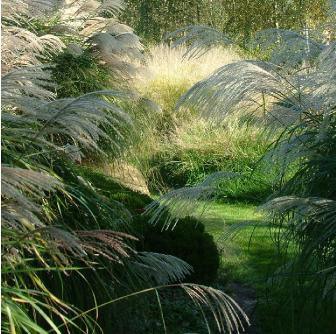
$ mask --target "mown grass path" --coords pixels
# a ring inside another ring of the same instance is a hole
[[[256,206],[251,204],[239,203],[229,204],[215,203],[202,213],[198,214],[198,218],[204,223],[207,232],[213,235],[216,242],[221,253],[221,274],[231,281],[237,281],[252,285],[256,288],[264,285],[265,281],[274,271],[280,264],[281,260],[279,257],[274,237],[275,235],[268,225],[264,220],[262,213],[258,211]]]
[[[264,320],[265,315],[258,312],[258,306],[264,301],[267,294],[268,285],[267,281],[282,262],[278,252],[274,238],[275,234],[265,221],[262,213],[258,211],[256,205],[241,203],[227,204],[219,203],[215,203],[201,214],[196,214],[204,224],[207,231],[212,234],[217,244],[221,254],[221,263],[219,275],[219,280],[224,283],[229,292],[242,306],[249,314],[253,326],[247,333],[261,333],[258,325]]]

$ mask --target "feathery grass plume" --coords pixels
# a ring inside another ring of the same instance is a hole
[[[146,214],[152,215],[148,223],[155,224],[161,219],[165,217],[165,222],[162,229],[174,229],[180,218],[191,216],[195,213],[196,209],[199,208],[200,202],[203,202],[205,206],[209,199],[212,199],[216,192],[218,184],[229,178],[237,177],[237,173],[221,172],[210,174],[202,183],[192,187],[186,187],[173,190],[163,195],[157,200],[154,201],[146,207]]]
[[[283,66],[287,66],[287,69],[297,67],[301,65],[303,66],[307,66],[314,61],[323,50],[325,46],[320,42],[313,39],[314,35],[314,31],[307,30],[306,34],[300,33],[294,31],[282,29],[266,29],[257,33],[253,43],[258,45],[264,52],[270,52],[269,60],[271,63]]]
[[[11,244],[12,249],[16,249],[18,256],[23,256],[25,250],[33,251],[36,254],[43,264],[49,267],[48,260],[44,260],[39,249],[36,245],[44,239],[44,249],[52,254],[53,260],[62,265],[68,265],[71,260],[64,254],[68,253],[70,257],[82,259],[86,262],[85,258],[88,254],[101,255],[111,260],[120,262],[120,257],[129,257],[128,253],[132,249],[123,240],[135,240],[137,239],[125,233],[101,230],[95,231],[68,231],[52,226],[50,221],[46,220],[46,211],[42,208],[43,200],[47,192],[56,191],[56,189],[64,187],[61,182],[47,174],[16,168],[11,168],[2,166],[2,213],[3,227],[9,229],[11,228],[21,233],[20,242],[16,244]],[[6,236],[4,236],[3,241],[6,240]]]
[[[200,285],[186,284],[181,284],[181,287],[188,295],[192,299],[196,305],[209,307],[216,323],[219,333],[229,332],[228,333],[240,332],[240,330],[244,331],[244,322],[249,326],[249,321],[243,310],[239,306],[233,299],[221,291],[213,288]],[[208,326],[209,334],[211,332]]]
[[[77,25],[79,22],[73,23],[74,19],[78,21],[82,20],[86,20],[88,17],[101,16],[104,14],[107,14],[111,16],[115,16],[121,12],[124,8],[124,4],[123,0],[105,0],[101,1],[91,0],[88,1],[84,0],[62,0],[58,5],[60,15],[62,20],[66,21],[71,20],[73,24]]]
[[[316,233],[319,234],[319,238],[310,240],[309,244],[305,245],[305,249],[304,253],[310,254],[316,249],[320,248],[321,245],[328,240],[331,241],[336,237],[335,220],[336,203],[334,200],[312,197],[303,198],[292,196],[283,196],[271,200],[260,207],[260,209],[270,213],[282,215],[292,210],[293,214],[288,223],[290,227],[287,231],[289,233],[294,233],[300,240],[303,233],[308,230],[312,234]]]
[[[184,106],[193,107],[200,111],[206,116],[222,118],[237,110],[246,110],[251,112],[252,108],[259,110],[263,107],[261,100],[262,93],[272,99],[270,102],[271,106],[278,100],[282,100],[289,96],[294,95],[293,99],[298,98],[298,89],[288,79],[278,72],[274,64],[254,61],[241,61],[235,63],[229,64],[222,67],[216,71],[210,76],[194,85],[187,93],[183,95],[178,103],[178,107]],[[236,73],[240,73],[239,77]]]
[[[129,269],[130,273],[138,277],[142,280],[152,280],[156,284],[166,284],[173,283],[181,281],[193,271],[192,267],[184,261],[174,256],[170,255],[151,252],[138,252],[135,257],[131,261]]]
[[[133,34],[133,29],[125,25],[118,22],[115,17],[123,9],[124,5],[123,1],[119,0],[106,0],[101,2],[93,0],[87,1],[70,0],[60,7],[59,12],[61,24],[68,26],[76,31],[79,37],[85,37],[86,47],[89,44],[90,51],[100,62],[112,72],[125,79],[136,74],[137,68],[136,61],[142,58],[143,47],[137,35]]]
[[[131,125],[130,117],[115,104],[111,103],[106,97],[113,98],[127,98],[128,94],[112,91],[92,92],[77,98],[60,99],[44,103],[42,99],[50,99],[54,95],[44,88],[40,88],[41,83],[49,84],[49,75],[42,71],[33,71],[29,68],[24,70],[15,70],[5,75],[2,83],[3,105],[7,110],[3,113],[3,119],[15,123],[22,122],[35,125],[35,133],[30,134],[32,140],[43,138],[47,142],[53,143],[64,148],[64,152],[72,155],[76,153],[75,146],[78,147],[78,154],[83,150],[102,152],[98,144],[100,139],[107,140],[114,152],[120,152],[126,128],[126,124]],[[29,128],[25,135],[29,136]],[[19,114],[14,110],[20,110]]]
[[[142,53],[143,47],[138,37],[132,32],[128,32],[116,33],[116,30],[119,30],[120,26],[113,24],[111,28],[107,27],[107,32],[98,32],[92,35],[89,40],[93,54],[99,59],[102,64],[103,64],[113,72],[115,72],[120,76],[124,78],[132,78],[138,71],[138,64],[143,57]]]
[[[251,112],[253,107],[257,110],[265,106],[260,101],[262,95],[268,96],[269,100],[265,115],[279,123],[286,125],[284,118],[291,117],[290,122],[292,122],[309,110],[330,110],[331,95],[335,90],[334,79],[334,45],[330,45],[317,60],[316,69],[310,73],[301,74],[300,72],[295,75],[289,76],[273,64],[263,62],[245,61],[224,66],[208,78],[194,85],[179,101],[179,106],[195,106],[205,114],[209,113],[213,116],[224,116],[238,109],[244,109]],[[323,56],[325,53],[330,54],[331,58]],[[328,76],[323,75],[329,71]],[[240,76],[235,75],[239,72]]]
[[[41,65],[42,61],[48,61],[52,55],[59,53],[65,48],[65,44],[56,36],[48,34],[41,36],[39,36],[25,29],[14,26],[4,26],[2,30],[2,73],[5,73],[12,69],[27,66]]]
[[[1,78],[2,82],[1,92],[2,98],[3,108],[8,108],[15,109],[20,102],[24,99],[24,106],[27,102],[32,108],[37,105],[41,105],[46,101],[54,99],[55,95],[51,90],[55,85],[51,80],[50,73],[44,70],[48,68],[45,64],[41,66],[33,66],[16,69],[4,74]]]
[[[316,54],[321,53],[321,57],[317,59],[318,67],[312,71],[314,73],[302,73],[298,72],[293,75],[289,75],[286,71],[271,63],[251,61],[234,63],[224,66],[207,78],[194,85],[179,101],[178,106],[184,105],[197,107],[201,110],[211,110],[213,115],[228,114],[234,108],[250,108],[254,106],[265,109],[265,96],[270,98],[270,107],[267,106],[267,110],[272,108],[275,104],[283,111],[287,110],[290,111],[289,116],[294,115],[315,106],[313,102],[318,100],[316,96],[310,97],[314,90],[310,89],[311,83],[316,84],[316,76],[322,72],[326,57],[322,57],[324,53],[332,54],[330,51],[335,47],[332,45],[325,47],[316,42],[314,43],[319,50]],[[288,40],[300,37],[296,33],[283,31],[283,40],[288,42],[285,46],[286,52],[290,54]],[[195,34],[191,33],[179,39],[177,43],[184,42],[186,38],[193,38]],[[201,38],[199,42],[204,48],[209,49],[206,41],[203,43]],[[274,113],[270,116],[278,117]],[[215,38],[218,33],[213,33]],[[240,77],[235,74],[240,72]],[[323,63],[319,59],[324,59]]]
[[[52,0],[31,0],[27,1],[23,0],[4,0],[1,4],[1,15],[4,19],[19,23],[23,18],[35,16],[36,17],[41,17],[45,15],[50,13],[51,11],[55,10],[58,1]]]
[[[184,57],[198,57],[203,55],[208,52],[210,48],[217,46],[227,46],[232,45],[231,40],[224,34],[213,28],[206,26],[192,25],[177,30],[173,32],[166,35],[164,39],[167,41],[173,40],[172,46],[175,47],[183,45],[187,45],[188,47],[184,53]]]
[[[103,32],[107,30],[110,25],[118,24],[115,17],[123,10],[124,5],[122,0],[108,0],[100,1],[92,0],[88,1],[82,0],[67,0],[60,3],[56,12],[60,19],[59,26],[63,26],[67,30],[72,31],[83,37],[88,37],[92,36],[96,33]]]
[[[87,49],[104,64],[108,67],[110,71],[126,78],[138,71],[134,60],[142,57],[141,53],[143,49],[138,37],[134,34],[132,29],[119,23],[115,17],[123,8],[123,1],[119,0],[89,1],[77,0],[55,1],[46,1],[49,5],[47,9],[41,9],[42,13],[49,14],[44,17],[34,15],[34,9],[40,5],[39,0],[30,1],[25,4],[18,1],[14,3],[16,9],[15,20],[10,18],[6,21],[3,30],[7,33],[5,41],[11,51],[5,52],[6,65],[10,66],[10,59],[15,65],[24,64],[30,64],[40,58],[43,46],[49,56],[52,47],[65,48],[59,37],[51,35],[43,30],[39,31],[40,37],[35,37],[33,33],[26,30],[32,27],[29,21],[24,24],[20,22],[32,17],[42,24],[50,25],[50,20],[56,20],[57,24],[48,28],[48,32],[53,32],[63,39],[72,41],[78,50]],[[15,51],[22,54],[17,60],[7,53]],[[13,13],[13,8],[7,4],[5,13]],[[21,45],[25,41],[30,41],[27,45]],[[14,45],[14,39],[18,41],[18,45]],[[38,57],[36,48],[40,52]]]
[[[2,218],[3,226],[10,227],[28,232],[40,227],[45,227],[41,220],[41,215],[43,216],[42,208],[39,204],[47,192],[56,191],[57,188],[62,188],[62,183],[57,179],[49,174],[31,170],[14,167],[10,167],[2,164],[1,172],[2,174],[1,186],[2,190]]]
[[[90,230],[74,231],[75,235],[81,240],[80,244],[87,253],[90,253],[96,256],[100,255],[104,257],[113,262],[123,263],[121,259],[130,256],[130,253],[134,253],[134,251],[124,240],[136,240],[138,239],[126,233],[107,230],[99,230]]]
[[[63,145],[69,144],[81,147],[90,150],[100,150],[98,143],[100,138],[107,139],[112,146],[118,151],[123,138],[122,130],[125,124],[131,124],[129,118],[126,113],[117,106],[99,96],[104,96],[119,97],[123,94],[111,91],[103,91],[99,92],[92,92],[77,98],[59,99],[44,105],[33,112],[24,110],[23,118],[39,122],[42,126],[37,135],[49,136],[55,134],[61,136],[57,140],[63,142]],[[113,137],[106,132],[109,127],[114,135]]]
[[[52,101],[47,101],[54,98],[54,94],[50,90],[54,85],[51,81],[50,73],[44,70],[45,66],[33,66],[25,68],[15,69],[2,76],[2,100],[5,111],[3,115],[8,121],[10,117],[12,123],[25,122],[29,124],[35,124],[35,133],[32,138],[42,137],[47,141],[54,142],[53,137],[62,146],[69,148],[68,145],[77,146],[90,150],[100,150],[97,143],[102,138],[107,139],[115,151],[119,150],[126,124],[130,124],[130,119],[128,115],[109,99],[116,98],[128,98],[130,94],[113,91],[106,91],[92,92],[76,98],[60,99]],[[74,150],[70,150],[72,155]]]
[[[297,105],[296,101],[290,97],[283,101],[279,101],[280,109],[287,108],[298,112],[298,121],[287,126],[284,133],[276,142],[276,144],[266,157],[281,162],[284,174],[290,165],[300,164],[298,170],[294,177],[287,184],[286,189],[294,189],[302,191],[306,187],[311,190],[304,192],[305,197],[313,195],[324,197],[327,195],[320,193],[316,193],[322,179],[324,179],[323,174],[327,176],[325,180],[333,177],[332,166],[334,166],[333,145],[335,117],[336,93],[336,77],[335,68],[336,60],[335,45],[330,45],[326,50],[322,52],[316,62],[316,66],[314,71],[305,75],[299,75],[298,80],[302,85],[300,88],[300,105]],[[272,113],[280,111],[276,109]],[[329,185],[326,181],[325,186]],[[323,168],[327,169],[323,172]],[[310,184],[312,188],[308,188]],[[317,182],[314,180],[321,180]]]

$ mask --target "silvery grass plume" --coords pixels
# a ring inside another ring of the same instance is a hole
[[[1,4],[1,16],[6,20],[11,20],[17,23],[22,23],[22,19],[26,19],[30,17],[36,17],[41,18],[44,16],[49,14],[57,8],[59,1],[55,0],[4,0]]]
[[[129,274],[137,277],[144,281],[152,280],[154,284],[167,284],[175,282],[180,282],[194,270],[189,264],[182,260],[174,256],[166,254],[162,254],[153,252],[138,252],[135,257],[132,258],[129,264]]]
[[[217,328],[220,333],[237,333],[244,332],[244,325],[249,326],[249,321],[247,316],[237,303],[229,296],[221,291],[213,288],[200,285],[186,284],[181,284],[182,289],[187,293],[197,306],[198,305],[201,309],[203,305],[209,307],[214,317]],[[204,315],[204,319],[207,325],[208,332],[211,333],[211,331],[207,320]]]
[[[163,195],[157,200],[154,201],[146,207],[145,213],[152,215],[148,223],[155,224],[162,219],[166,219],[162,228],[166,230],[173,229],[179,221],[179,219],[195,214],[197,209],[199,209],[200,204],[207,205],[210,200],[214,198],[218,185],[228,179],[239,176],[235,173],[223,172],[218,172],[210,175],[201,183],[192,187],[185,187],[173,190]]]
[[[318,39],[320,33],[315,30],[306,28],[303,32],[297,32],[290,30],[272,28],[263,30],[257,33],[252,43],[253,46],[258,46],[264,53],[270,53],[269,61],[274,64],[295,68],[299,66],[307,66],[314,61],[325,48],[327,46]]]
[[[1,171],[2,175],[1,185],[2,189],[2,222],[4,226],[10,227],[27,232],[45,226],[44,222],[42,221],[43,211],[41,199],[45,198],[45,193],[55,191],[63,186],[60,180],[48,174],[43,172],[2,165]]]
[[[60,52],[64,46],[60,39],[51,35],[46,35],[39,37],[29,31],[9,25],[2,28],[11,34],[2,40],[3,50],[7,50],[6,71],[2,77],[2,84],[3,120],[11,123],[10,130],[11,134],[23,135],[28,140],[29,138],[35,142],[43,139],[44,143],[55,144],[77,160],[81,158],[83,149],[100,151],[98,141],[102,139],[108,140],[115,151],[120,150],[120,143],[123,139],[123,130],[126,124],[130,125],[129,117],[117,105],[110,102],[111,98],[130,98],[125,93],[106,91],[87,94],[78,98],[71,98],[59,100],[54,100],[55,96],[51,91],[56,87],[52,81],[48,65],[39,65],[47,60],[50,53]],[[20,56],[27,61],[26,65],[36,65],[17,68],[22,62]],[[22,126],[23,124],[30,125],[25,127],[25,132]],[[36,129],[30,128],[33,123]],[[113,136],[114,140],[110,141]],[[33,1],[32,5],[36,5]]]
[[[60,38],[50,34],[39,36],[23,28],[12,26],[2,26],[2,73],[6,73],[11,70],[16,68],[41,65],[42,61],[47,62],[52,56],[61,52],[65,47],[65,45]]]
[[[280,68],[270,63],[254,61],[242,61],[224,66],[216,71],[208,78],[196,84],[180,99],[178,106],[185,106],[194,107],[206,116],[217,117],[223,117],[237,110],[243,110],[251,112],[252,108],[259,110],[264,106],[265,116],[280,123],[284,122],[284,117],[291,117],[290,122],[301,117],[306,112],[310,110],[322,110],[325,114],[333,108],[334,99],[331,95],[335,90],[335,43],[324,50],[317,60],[315,69],[310,73],[298,73],[294,75],[289,75]],[[269,98],[269,106],[262,103],[261,95]]]
[[[79,37],[84,38],[90,45],[91,50],[96,57],[112,71],[124,77],[132,76],[137,70],[137,66],[135,62],[142,58],[143,47],[138,36],[134,34],[133,29],[124,24],[120,24],[115,17],[122,11],[124,5],[123,1],[117,0],[109,0],[101,2],[93,0],[87,1],[69,0],[59,6],[60,25],[68,25],[70,29],[75,29]],[[113,18],[106,17],[107,14]]]
[[[142,56],[143,47],[140,41],[131,28],[117,21],[116,16],[123,8],[123,2],[119,0],[109,0],[100,2],[95,0],[85,1],[80,0],[54,1],[33,0],[27,2],[17,1],[13,3],[5,2],[2,16],[4,20],[2,29],[4,38],[2,42],[4,53],[3,63],[7,71],[15,66],[45,63],[53,55],[63,50],[65,46],[60,38],[74,40],[67,50],[75,55],[80,55],[84,49],[88,49],[111,71],[116,73],[125,78],[134,75],[138,67],[137,63]],[[52,20],[59,22],[51,28],[49,33],[38,37],[30,30],[34,27],[29,23],[29,19],[34,19],[47,23]],[[41,11],[44,15],[33,15]],[[58,36],[51,35],[50,32]]]
[[[34,141],[42,138],[46,141],[64,148],[64,152],[75,153],[75,147],[78,147],[78,153],[82,154],[84,150],[93,151],[101,151],[98,144],[99,140],[103,139],[107,140],[115,150],[120,152],[126,126],[132,126],[129,116],[115,104],[109,101],[108,98],[130,98],[129,94],[112,91],[104,91],[94,92],[75,98],[67,98],[50,101],[54,96],[45,86],[52,85],[50,75],[40,67],[30,67],[11,71],[3,76],[2,81],[3,112],[2,117],[4,122],[8,122],[10,132],[17,132]],[[25,134],[22,124],[30,125],[34,124],[35,128],[33,134],[27,125]],[[6,137],[6,127],[3,133]],[[74,148],[69,151],[69,147]]]
[[[88,17],[101,17],[107,14],[114,17],[118,15],[124,8],[124,0],[104,0],[100,1],[94,0],[64,0],[58,1],[53,0],[57,4],[58,12],[61,16],[61,20],[66,21],[68,20],[73,22],[72,24],[76,25],[75,20],[81,20],[85,21]]]
[[[121,0],[105,0],[101,1],[91,0],[30,0],[26,1],[20,0],[4,0],[2,3],[2,16],[7,19],[14,19],[20,16],[24,17],[35,17],[42,18],[42,16],[52,17],[57,12],[63,22],[68,20],[73,22],[74,26],[79,24],[74,22],[77,20],[84,20],[89,17],[107,14],[111,16],[117,16],[124,8],[124,2]]]
[[[317,183],[313,180],[323,179],[322,173],[333,176],[332,169],[334,162],[332,141],[335,135],[336,99],[336,69],[335,71],[336,60],[335,43],[322,52],[316,63],[316,69],[308,75],[299,75],[298,77],[304,85],[301,89],[301,94],[300,98],[301,106],[295,103],[291,97],[279,102],[271,112],[275,114],[279,113],[279,120],[277,123],[281,125],[288,125],[280,117],[282,108],[287,108],[290,113],[293,109],[298,112],[295,122],[286,126],[283,135],[276,142],[273,148],[265,157],[266,160],[279,162],[282,167],[281,177],[283,177],[290,166],[299,163],[302,167],[302,173],[298,172],[291,182],[288,183],[287,189],[292,188],[293,189],[301,183],[307,185]],[[328,174],[327,170],[331,172],[331,174]],[[309,192],[304,195],[309,196]],[[326,170],[322,171],[324,167]]]
[[[290,30],[273,28],[263,30],[257,33],[255,37],[250,43],[249,48],[260,48],[264,53],[269,54],[269,61],[274,64],[285,66],[296,67],[300,65],[307,66],[314,61],[330,42],[323,38],[324,29],[328,31],[334,27],[335,23],[329,23],[326,28],[323,26],[313,29],[306,28],[302,31],[298,32]],[[171,41],[173,47],[184,45],[188,47],[185,53],[185,57],[198,57],[209,51],[213,47],[220,46],[233,47],[234,43],[226,34],[208,26],[193,25],[182,28],[166,35],[164,40]]]
[[[112,261],[120,262],[122,257],[128,257],[132,249],[127,245],[126,240],[135,240],[137,239],[125,233],[101,230],[81,231],[72,231],[53,226],[53,216],[48,213],[47,201],[50,196],[58,191],[65,192],[65,184],[55,177],[43,172],[2,165],[2,211],[1,215],[2,221],[4,249],[11,254],[14,250],[18,257],[23,256],[23,251],[28,250],[36,254],[41,262],[48,268],[50,265],[42,253],[48,250],[53,257],[53,261],[61,265],[69,265],[72,258],[79,258],[85,262],[88,254],[96,256],[100,255]],[[11,240],[10,230],[16,233],[20,240],[17,244],[13,243],[7,249],[6,240]],[[44,248],[41,252],[36,245],[37,240],[44,240]],[[65,195],[70,196],[70,192]]]
[[[224,34],[213,28],[206,26],[192,25],[177,30],[173,32],[166,35],[164,39],[167,41],[173,41],[172,47],[175,47],[183,45],[187,45],[187,49],[184,56],[192,58],[201,56],[207,52],[210,48],[218,46],[231,46],[232,44],[231,40]]]

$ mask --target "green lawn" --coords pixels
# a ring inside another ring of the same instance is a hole
[[[220,276],[226,280],[246,283],[258,289],[264,287],[266,279],[280,265],[281,260],[277,253],[271,230],[264,221],[262,213],[257,211],[255,205],[242,203],[226,204],[220,203],[215,203],[202,213],[197,214],[198,217],[205,225],[206,230],[213,235],[216,242],[221,253],[221,261]]]

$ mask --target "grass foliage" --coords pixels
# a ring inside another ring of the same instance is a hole
[[[2,205],[1,245],[2,249],[2,332],[7,333],[129,333],[187,331],[240,333],[250,323],[244,310],[221,289],[202,285],[212,283],[218,278],[243,281],[255,287],[260,302],[257,306],[259,325],[266,333],[313,333],[332,334],[335,327],[336,297],[335,216],[336,66],[335,43],[330,33],[327,39],[320,35],[321,30],[297,32],[281,29],[269,29],[257,34],[254,46],[266,61],[242,59],[242,54],[223,33],[206,26],[189,26],[167,36],[173,46],[162,44],[145,49],[131,28],[117,21],[124,4],[118,0],[61,2],[52,0],[30,1],[15,0],[2,3]],[[102,171],[121,161],[145,178],[145,189],[160,195],[153,200],[150,196],[128,188],[114,177],[103,175]],[[259,214],[252,210],[250,202],[261,204]],[[209,211],[204,211],[214,198],[218,203]],[[309,7],[321,18],[320,7]],[[174,314],[183,323],[174,325]],[[238,30],[247,38],[249,33]]]

